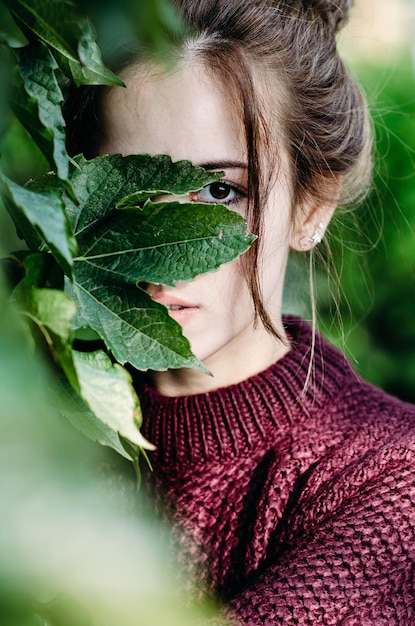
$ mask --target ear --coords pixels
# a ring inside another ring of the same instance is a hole
[[[295,219],[290,238],[290,247],[294,250],[301,251],[305,251],[309,250],[322,241],[323,237],[337,205],[341,189],[341,179],[336,177],[336,185],[332,183],[331,187],[330,200],[320,200],[315,197],[310,197],[299,207],[297,207]]]

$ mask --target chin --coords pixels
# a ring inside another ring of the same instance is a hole
[[[197,342],[190,341],[191,347],[193,353],[197,358],[200,361],[209,369],[209,364],[214,358],[217,353],[221,350],[221,347],[215,347],[203,345],[197,345]]]

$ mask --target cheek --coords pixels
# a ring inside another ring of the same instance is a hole
[[[232,263],[222,268],[222,272],[218,279],[218,285],[220,297],[220,306],[230,324],[235,326],[235,330],[246,325],[254,319],[254,313],[255,309],[247,282],[245,278],[244,268],[244,264],[240,258]]]
[[[233,313],[237,304],[239,308],[242,302],[245,308],[250,306],[249,304],[251,300],[250,292],[243,273],[243,264],[241,258],[222,266],[217,272],[200,276],[196,278],[194,282],[195,286],[203,292],[205,302],[209,305],[214,306],[218,306],[222,311],[226,309]]]

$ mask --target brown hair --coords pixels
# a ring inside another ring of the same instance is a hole
[[[272,171],[277,167],[276,146],[282,142],[288,152],[293,194],[293,207],[300,207],[310,196],[322,201],[330,201],[335,179],[343,178],[341,200],[353,201],[366,189],[371,171],[371,136],[366,104],[361,92],[345,68],[337,52],[336,33],[346,20],[352,4],[350,0],[173,0],[188,27],[186,36],[177,41],[178,54],[195,56],[204,62],[206,68],[228,85],[241,110],[245,128],[249,173],[248,186],[249,200],[248,223],[252,232],[259,235],[258,241],[244,258],[245,271],[258,316],[267,329],[277,335],[262,301],[257,270],[262,223],[262,212]],[[68,130],[68,148],[70,153],[83,152],[87,157],[96,154],[99,139],[99,110],[96,106],[96,91],[90,88],[76,98],[67,110],[76,112],[67,116]],[[270,170],[264,173],[259,156],[265,152]]]

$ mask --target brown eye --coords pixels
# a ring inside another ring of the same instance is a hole
[[[232,190],[231,189],[227,184],[220,182],[215,182],[217,183],[212,183],[210,186],[210,192],[212,196],[213,197],[219,200],[223,200],[227,198],[229,194]]]
[[[205,186],[194,196],[194,200],[210,203],[221,203],[227,205],[237,202],[239,202],[247,196],[239,187],[234,184],[231,184],[224,181],[216,181]]]

